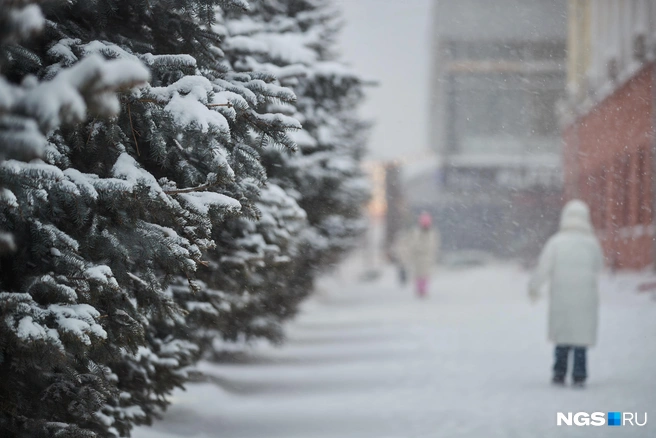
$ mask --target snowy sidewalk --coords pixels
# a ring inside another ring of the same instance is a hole
[[[635,293],[631,278],[603,280],[600,343],[589,355],[590,380],[587,389],[554,388],[549,385],[552,348],[546,341],[546,306],[544,300],[534,307],[527,302],[525,290],[527,275],[514,266],[498,266],[437,273],[429,300],[416,300],[409,288],[399,288],[390,270],[377,282],[359,283],[350,277],[323,282],[325,291],[307,303],[303,312],[289,328],[289,341],[281,348],[258,348],[245,363],[222,365],[203,363],[200,368],[212,378],[212,383],[192,384],[186,392],[176,391],[173,405],[153,427],[135,430],[135,438],[210,437],[233,438],[449,438],[656,437],[656,302]],[[555,420],[557,411],[619,411],[648,412],[650,422],[644,427],[556,427]]]

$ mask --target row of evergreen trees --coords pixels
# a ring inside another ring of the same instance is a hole
[[[0,435],[34,437],[127,437],[134,425],[150,423],[174,387],[186,384],[188,366],[225,343],[260,338],[282,340],[281,322],[294,315],[299,302],[311,292],[317,273],[335,263],[352,245],[364,226],[360,211],[368,191],[358,162],[363,154],[365,125],[354,112],[362,98],[363,80],[339,62],[333,46],[340,20],[329,0],[75,0],[62,1],[0,0],[0,315]]]

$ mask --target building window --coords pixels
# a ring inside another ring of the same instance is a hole
[[[630,217],[631,209],[630,210],[631,202],[631,195],[633,183],[631,176],[631,157],[627,153],[622,160],[622,180],[620,181],[622,189],[621,222],[621,227],[626,227],[631,225],[631,215]]]
[[[590,0],[592,22],[590,39],[594,42],[591,47],[591,54],[592,60],[587,70],[588,75],[595,87],[599,87],[610,81],[616,81],[618,75],[637,62],[644,62],[639,45],[636,41],[636,36],[640,35],[645,39],[654,29],[654,22],[653,17],[656,5],[650,0]]]
[[[641,219],[640,222],[644,225],[649,225],[652,220],[652,205],[653,201],[652,190],[652,169],[650,165],[652,159],[648,148],[646,147],[640,149],[641,158],[640,161],[642,164],[642,171],[640,175],[640,198],[639,202],[640,206],[639,210]]]
[[[489,60],[522,61],[525,56],[525,44],[505,42],[471,41],[451,41],[449,45],[449,52],[453,60],[470,60],[474,61]]]
[[[612,169],[609,178],[611,180],[612,188],[612,203],[610,207],[610,221],[608,225],[612,229],[617,229],[622,227],[622,208],[624,196],[624,184],[625,182],[622,174],[623,170],[621,155],[619,153],[614,156]]]
[[[560,93],[556,90],[537,90],[532,93],[531,99],[532,105],[531,104],[533,122],[532,125],[532,133],[536,135],[546,136],[555,135],[558,131],[558,123],[555,109]]]
[[[598,211],[598,220],[599,228],[603,230],[607,228],[607,194],[608,180],[607,182],[608,173],[605,165],[601,170],[599,177],[598,190],[597,189],[598,195],[597,209]]]
[[[566,44],[562,42],[552,42],[542,41],[527,45],[526,50],[527,54],[526,56],[527,60],[540,61],[556,60],[559,61],[566,58]]]
[[[493,88],[481,89],[475,89],[461,90],[456,93],[457,120],[458,131],[461,136],[490,136],[502,134],[519,135],[527,135],[527,118],[529,114],[526,92],[522,90],[513,90]]]
[[[478,136],[509,135],[525,137],[530,136],[554,136],[558,134],[558,124],[556,112],[556,103],[561,93],[557,90],[548,89],[540,90],[485,88],[481,87],[474,89],[463,89],[456,91],[455,102],[457,110],[457,130],[460,136]]]
[[[636,167],[636,176],[635,181],[637,188],[637,205],[636,220],[638,224],[644,224],[645,220],[646,212],[644,208],[645,206],[645,189],[644,185],[645,181],[645,155],[644,148],[641,147],[638,152]]]
[[[626,155],[617,154],[615,157],[614,173],[613,177],[614,183],[614,201],[612,218],[613,220],[613,225],[619,229],[628,225],[629,201],[629,183],[628,179],[630,162],[628,162]]]

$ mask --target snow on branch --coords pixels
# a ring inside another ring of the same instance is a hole
[[[106,117],[116,115],[120,110],[120,103],[113,92],[143,84],[149,79],[149,72],[144,66],[134,61],[126,60],[115,60],[105,61],[99,56],[93,55],[83,60],[69,69],[62,70],[53,80],[39,84],[26,92],[18,101],[16,107],[17,112],[34,118],[43,132],[47,133],[62,124],[71,124],[84,121],[87,111],[97,116]]]
[[[21,8],[5,5],[3,7],[9,7],[8,13],[0,18],[0,41],[5,42],[14,42],[18,40],[27,38],[34,34],[41,32],[45,24],[45,20],[40,8],[36,5],[27,5]]]

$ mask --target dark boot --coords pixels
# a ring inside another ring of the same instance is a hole
[[[400,266],[399,269],[398,273],[399,275],[399,281],[401,285],[406,285],[408,280],[407,270],[406,270],[404,266]]]
[[[568,359],[570,348],[569,346],[565,346],[557,345],[554,352],[555,359],[553,369],[553,377],[552,382],[555,384],[564,384],[568,366]]]
[[[560,376],[554,376],[552,379],[552,384],[556,386],[564,386],[565,384],[565,378]]]
[[[587,378],[587,351],[585,347],[574,347],[574,362],[572,376],[572,384],[579,387],[583,387],[585,382]]]

